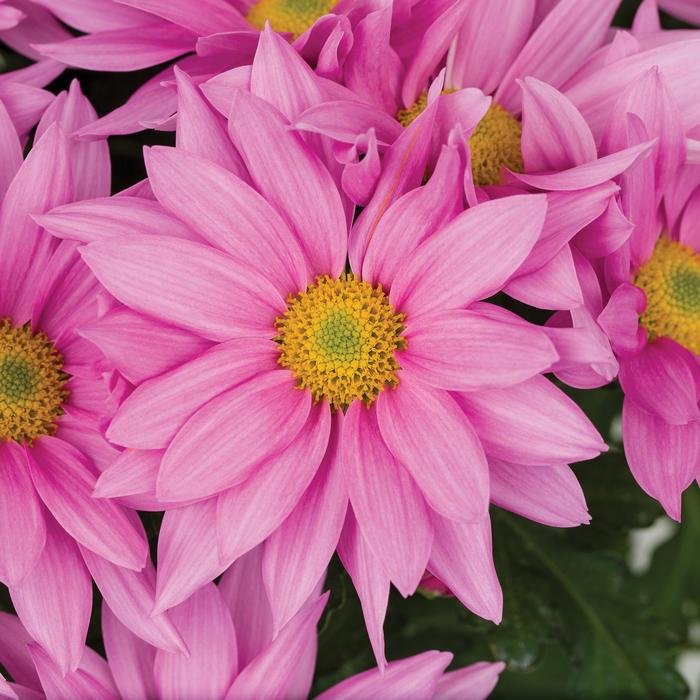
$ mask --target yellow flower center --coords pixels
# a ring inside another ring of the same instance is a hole
[[[333,409],[345,409],[355,398],[368,404],[372,403],[385,386],[395,387],[399,382],[396,372],[400,368],[394,353],[407,345],[402,335],[404,314],[395,312],[380,285],[376,287],[359,280],[354,274],[345,274],[338,279],[320,275],[305,291],[287,298],[287,311],[274,322],[278,333],[275,339],[280,347],[279,364],[291,370],[296,377],[298,389],[309,389],[315,401],[327,399]]]
[[[328,13],[336,5],[338,0],[259,0],[248,11],[246,18],[256,29],[263,30],[266,21],[270,22],[271,28],[278,32],[291,33],[295,39],[306,31],[320,17]]]
[[[669,337],[696,354],[700,356],[700,255],[689,247],[662,237],[658,241],[651,257],[639,270],[634,280],[635,284],[645,292],[647,300],[647,307],[639,319],[647,331],[650,341],[660,337]]]
[[[521,150],[522,127],[519,121],[499,104],[493,102],[476,127],[469,140],[472,163],[472,172],[474,183],[478,186],[501,184],[501,167],[506,167],[515,172],[523,172],[524,168]],[[428,94],[424,92],[411,107],[397,111],[397,120],[405,127],[412,123],[426,108]],[[453,92],[447,89],[444,93]]]
[[[54,433],[57,427],[56,420],[63,412],[62,406],[69,397],[65,385],[70,376],[63,371],[63,358],[43,332],[33,333],[28,324],[20,327],[13,327],[8,319],[0,321],[0,439],[31,443],[36,438]]]

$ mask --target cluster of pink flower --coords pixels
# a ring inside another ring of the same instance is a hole
[[[422,584],[448,588],[471,612],[498,623],[503,600],[491,552],[490,503],[554,528],[588,523],[587,503],[569,464],[597,457],[607,445],[581,410],[546,374],[576,388],[596,388],[618,378],[625,393],[621,434],[636,482],[678,520],[682,493],[698,475],[700,414],[700,32],[661,30],[656,0],[643,0],[630,32],[610,28],[617,0],[0,0],[0,40],[35,62],[0,78],[0,574],[19,617],[0,613],[0,661],[15,682],[0,681],[0,698],[304,698],[311,688],[325,569],[337,551],[359,594],[378,668],[344,681],[321,698],[486,698],[503,664],[483,663],[445,674],[451,655],[434,651],[387,664],[382,629],[391,585],[408,597]],[[42,89],[67,67],[120,72],[167,63],[120,108],[99,119],[77,83],[57,97]],[[149,128],[176,132],[176,146],[145,148],[146,180],[111,197],[107,137]],[[85,646],[94,581],[103,598],[102,623],[108,662]],[[500,292],[535,308],[554,311],[544,327],[531,324],[489,299]],[[155,572],[137,511],[164,511]],[[694,0],[657,0],[662,7],[696,23],[700,13]],[[22,150],[34,125],[32,149]]]

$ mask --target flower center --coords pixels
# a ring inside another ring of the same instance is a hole
[[[647,331],[650,340],[660,337],[669,337],[696,354],[700,356],[700,255],[689,247],[662,236],[657,243],[651,258],[640,268],[634,280],[635,284],[645,292],[647,300],[647,307],[639,319]]]
[[[493,102],[476,127],[469,140],[471,155],[473,181],[478,186],[495,185],[501,182],[501,168],[504,166],[515,172],[523,172],[524,168],[521,147],[522,128],[520,122],[499,104]],[[425,109],[427,102],[427,93],[423,92],[411,107],[397,111],[397,119],[405,128],[414,121]],[[447,90],[442,93],[453,92]]]
[[[272,29],[279,32],[291,33],[295,39],[306,31],[320,17],[328,13],[337,4],[337,0],[258,0],[247,13],[246,18],[256,29],[263,30],[266,21],[270,22]]]
[[[29,325],[13,327],[8,319],[0,321],[0,440],[14,440],[19,443],[26,442],[30,444],[36,438],[54,433],[57,427],[56,420],[63,413],[62,404],[69,398],[65,385],[70,376],[63,371],[63,358],[43,332],[33,333]]]
[[[276,319],[275,324],[278,334],[275,339],[280,346],[279,364],[291,370],[296,377],[298,388],[310,390],[315,401],[326,398],[334,409],[345,409],[355,398],[369,404],[373,402],[386,385],[395,387],[399,382],[396,372],[400,368],[394,353],[407,345],[402,335],[404,315],[395,312],[381,286],[375,287],[358,279],[352,274],[346,274],[337,279],[321,276],[303,292],[288,297],[286,314]]]

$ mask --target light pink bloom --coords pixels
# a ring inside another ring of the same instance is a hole
[[[268,698],[302,699],[309,696],[316,660],[317,637],[316,626],[328,597],[315,591],[301,609],[273,636],[270,606],[266,599],[261,578],[260,548],[251,551],[226,573],[218,587],[209,583],[171,612],[181,628],[189,656],[156,649],[132,634],[105,604],[102,610],[102,625],[107,661],[85,646],[79,668],[63,676],[57,666],[29,637],[16,617],[0,612],[0,660],[16,681],[5,685],[5,696],[28,698],[56,697],[143,700],[158,697],[171,699],[242,700]],[[505,664],[481,662],[455,671],[444,672],[453,657],[450,653],[432,651],[389,663],[383,673],[375,668],[347,679],[316,697],[325,700],[349,700],[353,698],[368,698],[426,700],[484,700],[492,691]]]
[[[556,527],[588,522],[583,495],[567,463],[593,458],[606,447],[581,410],[541,374],[568,358],[558,353],[547,329],[531,326],[509,312],[479,300],[495,294],[527,258],[541,235],[548,200],[543,196],[505,197],[462,212],[457,149],[445,148],[430,182],[398,199],[379,216],[360,264],[350,259],[354,277],[338,283],[347,263],[347,218],[331,176],[278,108],[244,90],[235,91],[228,135],[187,78],[181,75],[177,149],[152,148],[145,154],[152,200],[127,195],[64,206],[39,219],[53,234],[86,242],[81,254],[109,292],[123,304],[84,331],[137,388],[121,406],[107,432],[110,440],[129,449],[100,477],[96,493],[167,511],[159,537],[158,611],[175,606],[257,544],[267,539],[263,567],[277,631],[294,615],[322,575],[336,546],[360,593],[377,658],[383,660],[382,624],[391,581],[406,596],[414,591],[428,567],[471,609],[490,620],[501,620],[501,594],[491,558],[488,500]],[[350,352],[367,328],[354,311],[366,303],[378,313],[382,371],[363,365],[348,374],[334,352]],[[327,323],[328,345],[314,346],[335,368],[318,374],[297,364],[294,308],[311,323]],[[323,306],[326,288],[350,306]],[[280,366],[280,343],[290,343],[285,366]],[[318,315],[305,315],[305,304],[318,304]],[[363,378],[377,383],[360,390]],[[289,310],[287,332],[281,319]],[[233,173],[243,162],[242,178]]]
[[[63,203],[108,194],[110,173],[106,143],[77,144],[64,136],[96,115],[76,84],[51,103],[38,127],[34,145],[24,162],[17,134],[0,102],[0,194],[2,201],[0,221],[0,573],[24,625],[64,672],[78,666],[91,610],[91,570],[106,600],[139,596],[120,579],[138,581],[146,597],[148,576],[155,578],[154,570],[143,570],[148,558],[148,545],[138,518],[117,503],[91,497],[97,474],[119,454],[104,438],[104,424],[114,412],[126,384],[122,378],[106,369],[103,356],[79,332],[78,328],[99,318],[102,292],[71,241],[59,241],[45,233],[31,217]],[[180,640],[166,618],[154,624],[148,616],[153,602],[153,579],[150,604],[142,625],[155,630],[152,638],[175,650]],[[139,616],[134,603],[124,620]]]

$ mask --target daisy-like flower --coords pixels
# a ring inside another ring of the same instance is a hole
[[[0,686],[0,697],[74,697],[140,700],[155,698],[225,700],[274,697],[293,699],[309,697],[316,660],[317,638],[316,626],[328,597],[314,592],[303,608],[273,638],[270,609],[262,585],[260,548],[249,553],[227,572],[218,587],[210,583],[173,611],[188,647],[189,656],[164,652],[145,643],[122,625],[107,605],[102,608],[102,625],[107,661],[86,646],[80,668],[64,676],[40,647],[33,643],[16,617],[0,612],[0,661],[12,675],[15,682]],[[375,669],[353,676],[315,697],[325,700],[347,700],[354,698],[436,700],[459,697],[463,700],[484,700],[494,688],[505,664],[482,662],[454,671],[444,672],[453,657],[450,653],[432,651],[390,663],[383,673]]]
[[[174,606],[267,537],[264,570],[276,630],[291,618],[321,577],[337,545],[361,595],[377,657],[383,661],[381,630],[391,580],[405,596],[415,591],[427,567],[479,615],[499,621],[502,597],[492,564],[488,499],[549,524],[571,526],[588,520],[580,489],[567,463],[595,457],[606,446],[579,408],[541,374],[562,361],[547,331],[480,300],[495,294],[527,257],[541,233],[547,206],[544,195],[506,197],[460,213],[462,193],[455,150],[447,148],[428,184],[399,199],[379,220],[361,266],[347,265],[347,225],[338,190],[316,156],[273,105],[243,90],[236,92],[229,125],[232,142],[243,159],[249,184],[199,153],[225,160],[232,146],[195,88],[182,76],[178,149],[150,148],[144,155],[155,202],[122,196],[61,207],[40,220],[52,233],[88,242],[80,253],[107,290],[124,306],[85,331],[138,388],[125,400],[107,431],[110,440],[129,449],[99,479],[97,495],[137,496],[152,507],[168,507],[160,534],[158,611]]]
[[[77,144],[63,136],[95,116],[91,107],[74,83],[69,92],[57,96],[37,128],[34,146],[23,162],[21,145],[5,111],[0,108],[0,194],[2,201],[0,224],[0,578],[8,587],[14,606],[31,636],[45,648],[64,673],[78,666],[91,612],[92,587],[90,569],[104,594],[137,630],[139,614],[145,630],[154,630],[150,639],[171,649],[181,649],[179,638],[167,616],[154,623],[142,610],[124,604],[130,589],[143,588],[141,598],[147,594],[146,578],[155,576],[152,568],[143,571],[149,550],[139,520],[117,503],[91,497],[98,472],[119,455],[104,438],[103,429],[123,393],[124,381],[106,368],[100,352],[79,334],[79,326],[96,321],[100,312],[100,286],[78,254],[74,242],[59,241],[42,231],[30,216],[74,200],[109,193],[109,162],[106,143]]]

